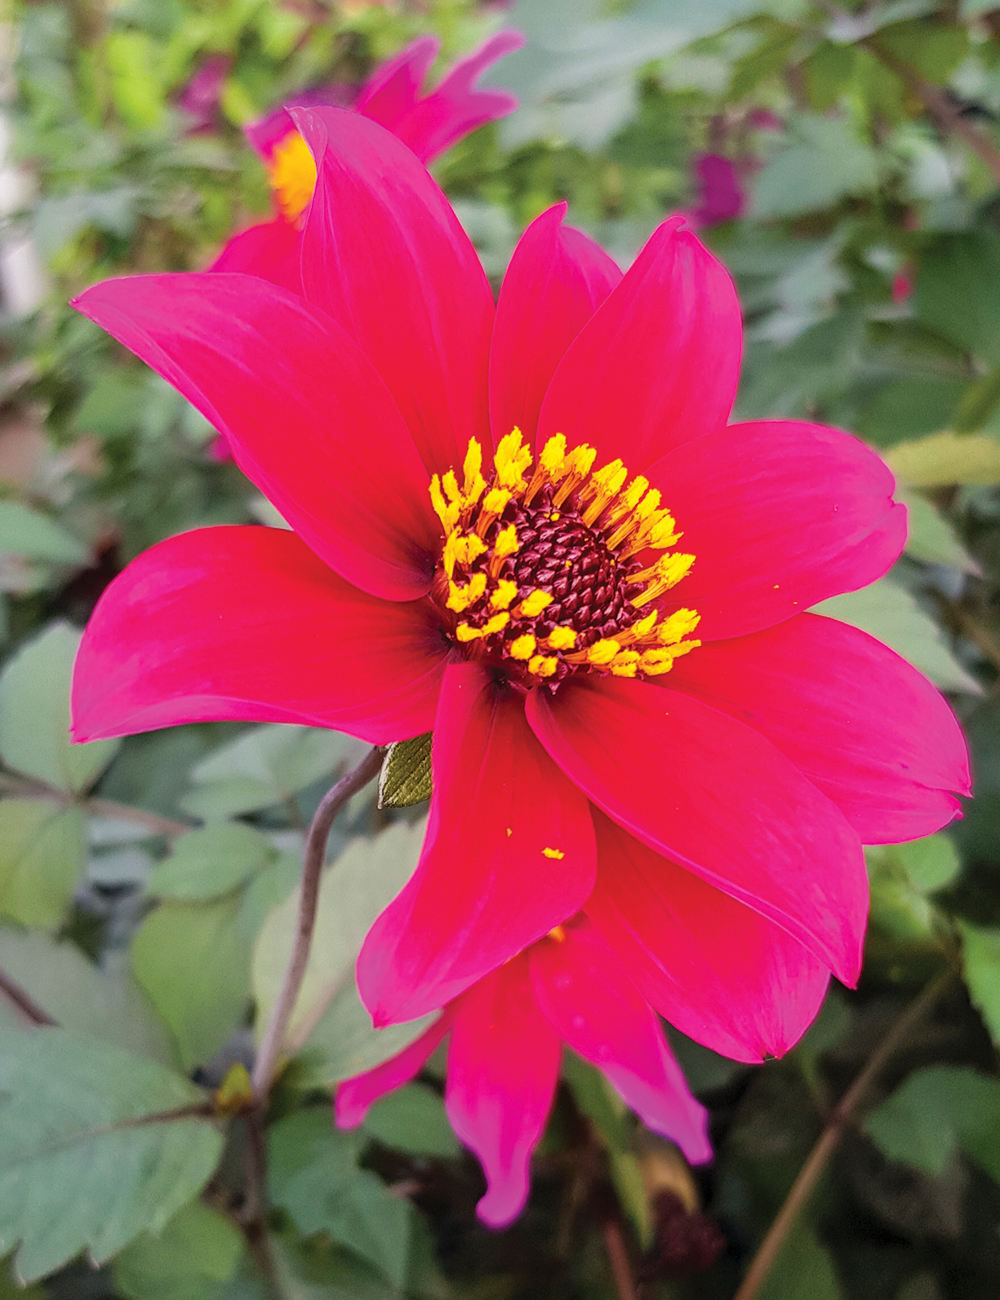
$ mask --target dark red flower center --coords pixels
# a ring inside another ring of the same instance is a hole
[[[661,494],[642,475],[631,480],[619,459],[593,472],[594,450],[584,444],[568,452],[563,434],[548,439],[531,474],[532,456],[517,428],[499,442],[489,482],[483,475],[482,452],[477,440],[470,441],[461,488],[453,470],[431,480],[431,497],[445,533],[433,593],[448,634],[472,657],[502,667],[507,674],[522,681],[559,680],[577,670],[629,676],[667,673],[675,659],[701,643],[685,639],[700,620],[695,610],[678,609],[662,620],[653,602],[688,573],[695,556],[670,550],[679,538],[671,513],[660,505]]]

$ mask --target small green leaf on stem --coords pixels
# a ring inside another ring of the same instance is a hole
[[[408,807],[430,798],[432,791],[432,773],[431,764],[432,732],[425,735],[391,745],[383,762],[378,785],[378,803],[380,808],[391,807],[397,808]]]

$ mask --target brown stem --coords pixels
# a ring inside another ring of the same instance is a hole
[[[152,833],[172,838],[195,829],[192,825],[161,816],[143,809],[100,798],[81,799],[76,795],[43,782],[24,778],[0,771],[0,794],[14,798],[46,800],[66,807],[74,805],[81,806],[91,815],[135,822],[148,828]]]
[[[605,1245],[616,1289],[618,1300],[638,1300],[638,1294],[633,1278],[626,1245],[619,1221],[615,1218],[609,1218],[602,1224]]]
[[[874,1080],[912,1029],[933,1005],[955,976],[950,969],[931,982],[900,1016],[842,1098],[828,1119],[824,1130],[799,1173],[781,1208],[759,1248],[733,1300],[754,1300],[775,1262],[789,1234],[857,1111]]]
[[[901,79],[913,95],[921,101],[942,134],[953,134],[962,140],[984,163],[995,180],[1000,184],[1000,149],[961,112],[944,91],[923,77],[914,67],[900,59],[883,45],[876,36],[867,36],[858,42]]]
[[[359,765],[338,782],[323,798],[314,816],[306,838],[297,929],[291,955],[282,986],[265,1029],[256,1058],[252,1077],[253,1093],[256,1105],[265,1104],[277,1070],[278,1059],[288,1025],[306,969],[314,926],[322,871],[328,837],[334,819],[351,797],[377,775],[382,761],[383,750],[375,746]]]
[[[56,1026],[57,1023],[15,980],[0,968],[0,991],[28,1022],[36,1026]]]

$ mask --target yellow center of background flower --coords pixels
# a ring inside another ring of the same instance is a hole
[[[291,131],[280,140],[272,152],[269,167],[270,179],[279,209],[288,221],[295,223],[309,204],[316,185],[317,171],[315,161],[303,137],[296,131]]]
[[[433,592],[453,639],[473,657],[503,665],[509,675],[530,681],[560,680],[577,669],[627,677],[659,675],[669,671],[675,659],[701,644],[688,638],[701,616],[684,607],[663,618],[650,604],[687,575],[696,557],[671,549],[681,536],[669,511],[661,506],[661,495],[642,475],[632,479],[619,459],[594,472],[595,450],[584,444],[567,451],[566,436],[557,433],[545,443],[532,472],[533,456],[516,427],[498,445],[489,479],[484,476],[482,450],[477,440],[470,440],[460,485],[454,470],[432,478],[429,492],[445,536]]]

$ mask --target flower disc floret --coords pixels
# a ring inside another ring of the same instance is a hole
[[[595,450],[585,444],[569,449],[564,433],[554,434],[543,446],[536,462],[517,427],[498,443],[489,480],[484,476],[482,447],[473,437],[465,456],[461,485],[454,469],[432,478],[429,493],[445,534],[433,592],[451,638],[471,656],[501,668],[516,680],[557,682],[577,671],[626,677],[657,676],[669,671],[676,659],[701,645],[689,636],[700,620],[696,611],[681,607],[662,620],[654,602],[687,575],[696,557],[673,549],[681,536],[659,493],[642,475],[631,479],[620,459],[594,470]]]

